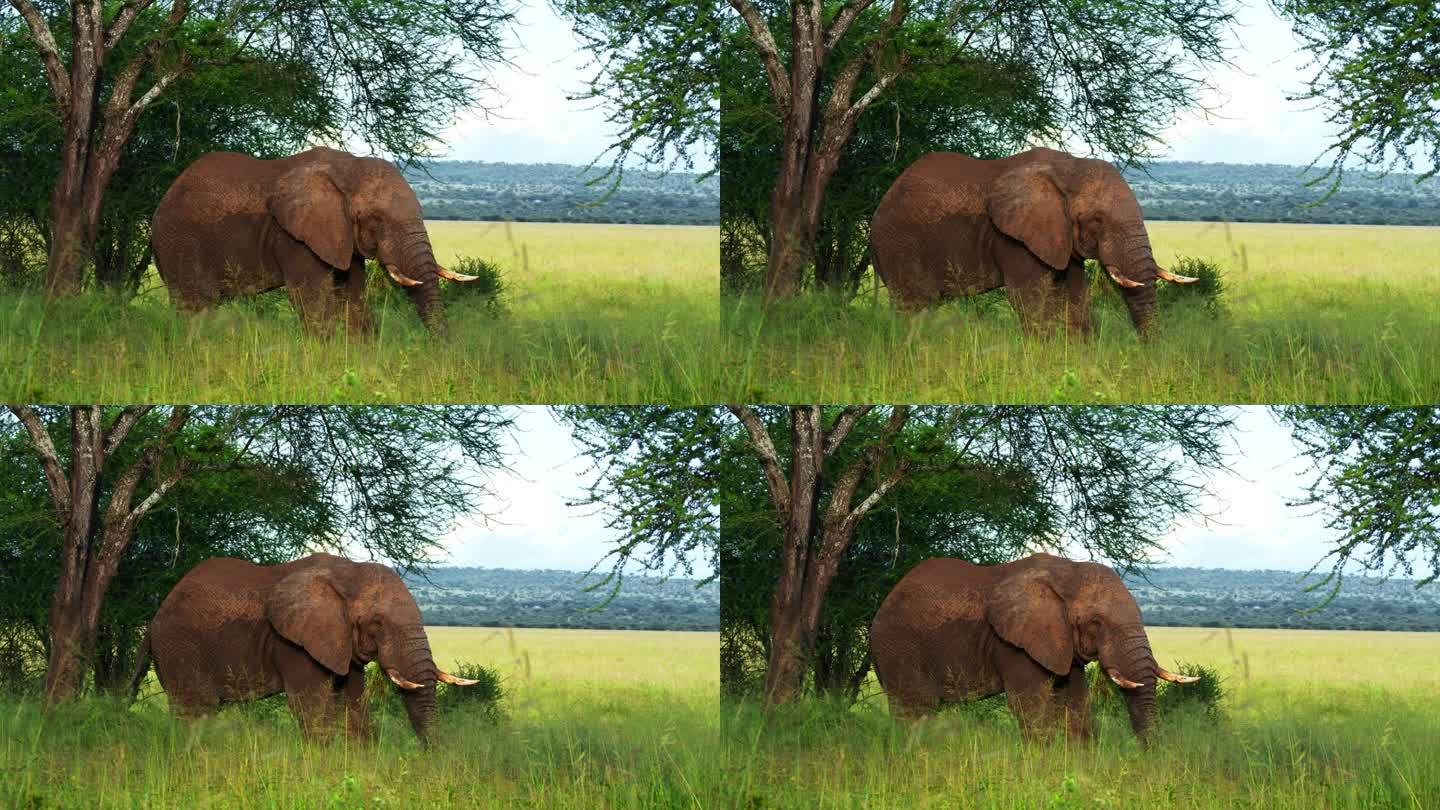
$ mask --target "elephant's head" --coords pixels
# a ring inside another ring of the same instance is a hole
[[[420,204],[412,188],[393,164],[382,159],[357,157],[333,149],[315,148],[298,157],[307,158],[279,178],[268,202],[270,214],[288,234],[300,241],[329,266],[348,271],[355,255],[377,259],[395,283],[406,288],[424,323],[436,332],[444,332],[444,313],[439,298],[437,278],[472,282],[476,277],[453,273],[437,264],[424,224]]]
[[[1118,575],[1106,566],[1095,563],[1077,563],[1055,558],[1053,564],[1020,570],[995,586],[987,614],[988,623],[1003,640],[1023,649],[1035,661],[1056,675],[1068,675],[1074,662],[1098,661],[1103,671],[1123,690],[1132,727],[1139,738],[1146,738],[1154,723],[1157,678],[1188,684],[1199,679],[1165,671],[1154,659],[1137,603]]]
[[[1066,269],[1073,257],[1097,260],[1121,290],[1135,328],[1143,335],[1152,327],[1156,305],[1156,278],[1178,283],[1192,283],[1198,279],[1174,274],[1160,267],[1154,259],[1138,200],[1118,170],[1108,161],[1078,158],[1053,150],[1037,149],[1025,154],[1034,157],[998,177],[986,208],[996,229],[1025,245],[1032,254],[1057,271]]]
[[[353,666],[362,667],[375,660],[401,692],[411,724],[422,742],[431,743],[437,681],[463,686],[476,683],[441,671],[434,662],[416,601],[398,575],[387,566],[332,558],[329,563],[311,566],[288,575],[273,587],[266,604],[266,617],[279,636],[305,649],[318,663],[337,675],[347,675]]]

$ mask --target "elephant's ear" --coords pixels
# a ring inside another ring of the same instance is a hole
[[[289,171],[278,180],[267,205],[271,214],[287,233],[303,243],[326,263],[338,269],[350,269],[354,247],[354,224],[346,197],[332,180],[327,169],[317,165],[307,165]]]
[[[1043,573],[1032,571],[1008,577],[993,588],[986,617],[998,635],[1007,642],[1021,648],[1049,671],[1062,676],[1070,672],[1074,657],[1072,630],[1063,601],[1049,585]]]
[[[997,178],[987,208],[989,218],[1002,233],[1023,243],[1030,252],[1054,269],[1063,270],[1068,266],[1073,250],[1072,225],[1064,197],[1043,169],[1032,165],[1009,171]]]
[[[340,675],[348,674],[352,657],[352,631],[344,601],[321,570],[305,570],[288,575],[273,587],[266,607],[267,619],[279,634],[289,641],[300,646],[330,671]]]

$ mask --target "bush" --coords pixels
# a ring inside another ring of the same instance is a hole
[[[1189,284],[1177,284],[1169,282],[1161,282],[1157,292],[1157,304],[1161,310],[1177,306],[1198,306],[1213,316],[1219,316],[1225,312],[1223,297],[1226,287],[1220,268],[1215,262],[1200,258],[1179,256],[1167,269],[1178,275],[1194,277],[1199,280]]]
[[[490,260],[465,256],[461,256],[446,268],[458,274],[477,276],[477,281],[458,283],[453,282],[443,285],[441,295],[447,307],[456,304],[466,305],[477,304],[492,316],[501,316],[508,310],[504,298],[507,287],[500,267]]]
[[[501,678],[495,670],[469,662],[458,662],[450,672],[457,677],[479,681],[473,686],[456,686],[448,684],[440,684],[437,690],[437,713],[442,717],[451,712],[459,710],[473,714],[478,713],[491,722],[498,722],[504,719],[505,713],[503,705],[504,691]]]
[[[1222,677],[1216,669],[1204,665],[1180,663],[1174,671],[1182,675],[1200,677],[1199,681],[1192,684],[1177,684],[1163,681],[1157,693],[1157,710],[1161,717],[1170,714],[1192,713],[1216,724],[1224,720],[1223,704],[1225,693]]]

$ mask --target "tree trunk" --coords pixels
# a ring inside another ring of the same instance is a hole
[[[86,627],[82,619],[85,598],[84,587],[88,550],[96,522],[100,479],[104,458],[101,412],[98,406],[74,407],[71,412],[71,449],[68,514],[63,515],[63,541],[60,570],[50,609],[51,644],[43,691],[43,702],[48,705],[72,700],[81,689],[95,632],[94,626]]]
[[[821,415],[819,406],[799,406],[791,409],[791,448],[789,508],[782,541],[781,571],[771,601],[771,644],[764,689],[765,703],[771,705],[788,702],[800,694],[808,658],[813,645],[815,628],[803,624],[807,561],[820,484],[820,474],[823,457]]]

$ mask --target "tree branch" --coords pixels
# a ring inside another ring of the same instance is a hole
[[[777,512],[783,519],[790,512],[789,484],[773,443],[762,420],[748,405],[726,405],[727,409],[736,416],[749,433],[751,447],[759,459],[765,474],[771,498]]]
[[[44,18],[29,0],[10,0],[11,4],[25,19],[45,67],[47,80],[56,99],[62,119],[67,113],[70,105],[70,78],[62,61],[55,38]]]
[[[837,418],[830,431],[825,434],[823,449],[823,453],[826,458],[830,457],[833,453],[844,441],[857,422],[872,410],[874,406],[847,406]]]
[[[773,98],[783,117],[790,106],[790,79],[782,60],[777,46],[768,26],[759,11],[747,0],[729,0],[731,6],[738,12],[749,28],[751,39],[762,58]]]
[[[143,406],[129,406],[123,409],[109,430],[105,432],[103,443],[103,452],[108,458],[122,444],[135,424],[155,406],[145,405]]]
[[[105,49],[108,54],[124,36],[134,19],[147,8],[153,4],[154,0],[127,0],[115,16],[105,35]]]
[[[832,50],[844,37],[856,18],[873,4],[875,0],[849,0],[836,14],[824,37],[824,46],[827,53]]]
[[[26,428],[31,437],[31,443],[41,461],[52,502],[63,524],[66,520],[70,509],[69,484],[62,463],[42,419],[31,407],[23,405],[10,405],[9,408]]]

